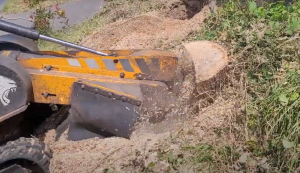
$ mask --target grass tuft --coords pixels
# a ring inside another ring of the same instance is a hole
[[[106,22],[105,18],[102,18],[102,16],[98,14],[91,18],[86,20],[79,24],[74,25],[68,28],[53,32],[50,36],[59,39],[73,43],[78,44],[86,37],[92,34],[100,28],[103,27]],[[40,50],[44,50],[47,51],[49,50],[54,51],[58,51],[62,50],[66,48],[58,44],[41,40],[39,40],[38,45]]]

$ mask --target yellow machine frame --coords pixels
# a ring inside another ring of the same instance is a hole
[[[135,100],[141,100],[137,96],[130,92],[125,92],[121,89],[111,89],[102,85],[96,85],[90,82],[95,81],[108,84],[119,84],[138,85],[142,84],[154,86],[165,86],[165,84],[160,81],[167,82],[172,79],[177,66],[177,60],[176,56],[173,52],[156,50],[121,50],[119,51],[102,51],[109,54],[114,52],[115,56],[102,56],[80,51],[59,51],[55,52],[51,51],[43,52],[36,52],[24,53],[13,51],[3,51],[3,55],[15,57],[18,62],[28,71],[31,76],[32,80],[34,99],[33,101],[37,103],[70,104],[70,101],[73,83],[79,81],[95,87],[131,98]],[[147,78],[147,81],[142,80]]]

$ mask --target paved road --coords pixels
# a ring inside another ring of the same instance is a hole
[[[104,0],[79,0],[77,1],[70,2],[60,5],[59,7],[64,10],[65,10],[66,14],[66,16],[69,20],[67,24],[72,25],[79,23],[88,18],[91,17],[99,11],[104,4]],[[19,19],[22,18],[28,19],[31,14],[34,12],[30,11],[22,13],[14,14],[3,15],[3,20],[7,21],[24,26],[25,27],[31,27],[34,25],[31,21]],[[62,29],[64,25],[65,26],[62,22],[64,20],[58,20],[56,19],[53,26],[55,30],[57,30]],[[5,32],[0,31],[0,35],[6,34],[5,33]],[[0,0],[0,4],[4,2],[1,2],[6,0]],[[50,9],[54,10],[54,6]]]
[[[2,9],[4,5],[7,0],[0,0],[0,12],[1,10]]]

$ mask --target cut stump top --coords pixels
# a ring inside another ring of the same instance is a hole
[[[198,42],[193,42],[187,43],[183,45],[186,50],[190,55],[190,56],[193,61],[195,66],[196,78],[196,83],[197,83],[208,80],[212,78],[219,73],[222,69],[226,67],[228,63],[228,59],[226,50],[221,46],[215,43],[208,41],[196,41]]]

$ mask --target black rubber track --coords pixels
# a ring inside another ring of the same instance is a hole
[[[49,167],[50,165],[50,159],[52,158],[52,154],[50,149],[48,145],[37,139],[33,138],[23,138],[23,137],[17,140],[8,142],[6,145],[0,147],[0,168],[6,167],[8,163],[10,164],[16,160],[25,160],[35,164],[35,166],[37,166],[41,173],[50,173]]]

